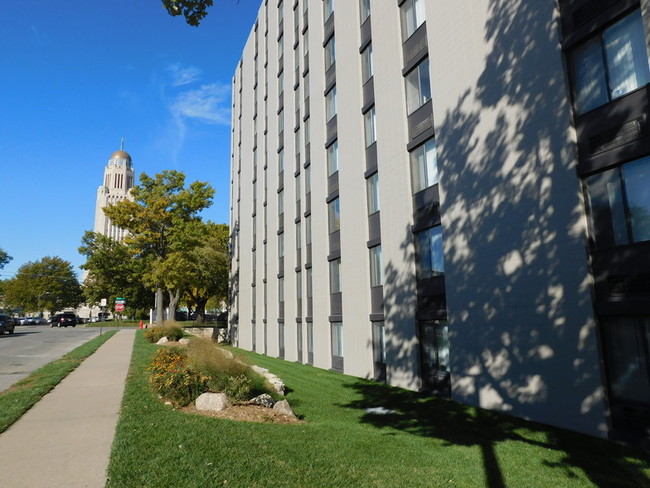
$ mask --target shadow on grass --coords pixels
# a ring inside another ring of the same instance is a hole
[[[547,468],[564,470],[568,478],[577,476],[571,471],[576,468],[583,471],[595,486],[611,488],[626,487],[631,488],[650,487],[650,481],[644,471],[650,469],[650,453],[574,432],[524,420],[501,413],[489,411],[465,405],[446,399],[366,381],[359,381],[347,386],[362,396],[344,407],[366,410],[366,414],[361,417],[361,422],[385,430],[388,435],[395,429],[415,435],[440,439],[450,446],[475,446],[481,449],[487,487],[500,488],[506,486],[494,447],[499,443],[510,441],[563,453],[561,463],[552,463],[540,458],[538,466],[534,457],[527,459],[531,469]],[[374,413],[366,409],[379,409]]]

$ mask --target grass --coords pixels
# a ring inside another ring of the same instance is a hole
[[[185,414],[162,404],[151,392],[145,369],[157,346],[146,343],[138,331],[110,463],[108,487],[290,487],[432,487],[445,486],[502,488],[507,487],[650,487],[650,454],[612,443],[427,396],[303,365],[234,350],[281,377],[290,389],[287,398],[294,409],[306,422],[292,425],[254,424]],[[395,414],[379,415],[366,413],[365,408],[380,406],[394,410]]]
[[[66,354],[60,358],[38,369],[27,377],[19,381],[7,390],[0,394],[0,433],[5,431],[28,410],[67,376],[112,336],[117,331],[111,331],[94,338]]]

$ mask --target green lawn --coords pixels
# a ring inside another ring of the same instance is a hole
[[[0,433],[5,431],[29,409],[77,367],[111,337],[117,332],[111,331],[94,338],[66,354],[62,357],[38,369],[31,374],[0,394]]]
[[[234,350],[281,377],[291,391],[287,397],[296,412],[307,423],[290,425],[254,424],[184,414],[162,404],[150,391],[146,369],[150,357],[157,346],[146,343],[138,332],[110,464],[108,487],[349,487],[436,487],[441,486],[482,487],[650,487],[650,455],[600,440],[460,405],[448,400],[438,399],[303,365]],[[397,412],[389,415],[367,414],[364,408],[382,406]]]

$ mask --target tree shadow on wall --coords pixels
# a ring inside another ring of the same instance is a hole
[[[591,285],[587,258],[584,207],[574,164],[577,157],[570,133],[570,109],[556,26],[555,3],[541,0],[514,2],[488,0],[475,8],[487,8],[488,20],[483,26],[483,45],[489,47],[477,85],[459,90],[456,102],[445,113],[435,113],[436,120],[447,304],[450,320],[450,354],[454,400],[596,435],[605,431],[603,420],[606,408],[596,326],[592,318]],[[479,410],[474,413],[455,404],[359,383],[365,408],[380,405],[403,412],[400,416],[364,419],[380,427],[383,423],[421,435],[438,436],[452,443],[481,446],[490,487],[503,486],[493,444],[510,439],[536,443],[515,433],[517,421]],[[388,342],[385,348],[390,378],[401,377],[400,384],[417,384],[417,378],[407,378],[419,370],[419,343],[413,318],[417,309],[416,286],[412,272],[388,262],[385,271],[385,300]],[[625,461],[628,452],[594,438],[578,442],[575,434],[544,427],[548,440],[541,445],[566,452],[565,465],[582,469],[597,486],[632,486],[603,475],[602,463],[592,462],[593,446],[599,446],[600,460],[609,459],[612,473],[626,471],[633,480],[648,482],[641,469]],[[413,262],[413,236],[407,227],[402,245],[405,262]],[[465,69],[461,59],[457,66],[438,66],[434,56],[431,69],[444,73]],[[459,12],[457,22],[470,22]],[[459,26],[456,32],[466,32],[468,28]],[[484,427],[494,422],[498,429]]]

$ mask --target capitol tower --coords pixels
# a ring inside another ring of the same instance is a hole
[[[131,156],[123,150],[124,142],[122,138],[120,149],[112,154],[104,170],[104,176],[103,185],[98,188],[97,194],[94,225],[94,232],[105,235],[117,241],[121,241],[125,235],[126,231],[114,225],[110,219],[103,213],[103,208],[111,204],[114,204],[129,197],[130,191],[134,184],[134,173]]]

